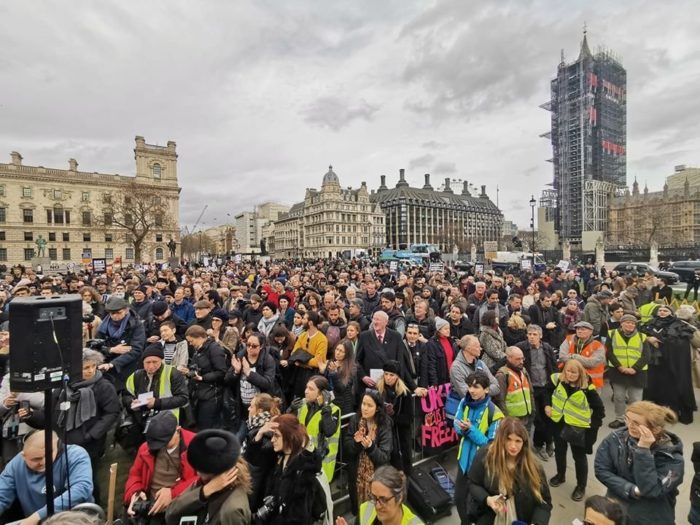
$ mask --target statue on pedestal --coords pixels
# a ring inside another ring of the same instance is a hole
[[[168,243],[167,246],[169,249],[170,253],[170,257],[176,257],[176,253],[177,243],[171,238]]]
[[[37,252],[36,256],[39,257],[45,257],[45,247],[47,243],[47,242],[40,233],[37,239],[35,242],[35,244],[37,248]]]

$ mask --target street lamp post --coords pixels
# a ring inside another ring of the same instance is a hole
[[[532,257],[532,268],[531,268],[534,276],[535,272],[535,230],[534,213],[536,202],[533,194],[529,202],[531,209],[531,223],[532,241],[531,245]]]

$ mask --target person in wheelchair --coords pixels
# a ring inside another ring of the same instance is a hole
[[[179,422],[180,409],[186,405],[189,399],[186,378],[171,365],[164,364],[163,346],[159,343],[155,343],[148,346],[143,353],[143,368],[136,371],[127,378],[125,388],[122,394],[122,403],[125,410],[125,417],[119,427],[117,434],[117,440],[123,448],[133,451],[141,445],[145,439],[144,435],[149,419],[161,411],[171,411]]]

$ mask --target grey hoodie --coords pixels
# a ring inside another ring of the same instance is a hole
[[[470,365],[464,356],[464,352],[460,351],[455,358],[450,371],[450,375],[451,387],[454,392],[458,394],[460,398],[464,398],[467,392],[466,380],[468,376],[477,370],[482,371],[489,377],[490,384],[489,389],[489,394],[492,398],[496,396],[500,393],[500,389],[498,382],[483,361],[477,359]]]

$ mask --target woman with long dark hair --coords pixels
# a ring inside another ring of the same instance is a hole
[[[348,461],[351,509],[353,513],[357,512],[360,504],[370,499],[370,490],[371,480],[376,468],[389,463],[392,449],[392,435],[391,422],[386,415],[383,402],[377,391],[368,389],[363,396],[359,413],[354,414],[350,421],[349,426],[344,436],[343,449]]]
[[[527,430],[517,418],[507,417],[501,421],[494,440],[490,445],[479,450],[469,471],[470,495],[476,505],[469,509],[477,525],[488,525],[496,523],[513,523],[520,522],[537,525],[545,525],[549,523],[551,512],[551,497],[544,472],[532,451]]]
[[[356,403],[355,400],[355,393],[357,374],[357,367],[355,361],[355,356],[352,344],[349,340],[345,339],[337,344],[334,350],[334,359],[319,364],[319,369],[328,379],[334,395],[333,403],[341,408],[341,414],[348,414],[354,412]]]

